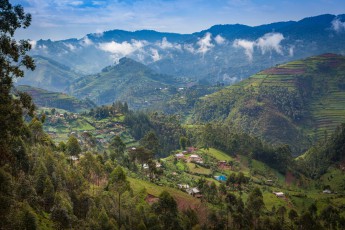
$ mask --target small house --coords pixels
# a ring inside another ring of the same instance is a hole
[[[284,193],[282,192],[274,192],[272,193],[276,195],[276,197],[281,198],[285,197]]]
[[[189,157],[189,161],[191,162],[195,162],[198,163],[203,164],[203,160],[202,159],[199,155],[193,154]]]
[[[225,182],[227,179],[225,175],[219,175],[221,176],[217,176],[213,177],[218,181],[222,181]]]
[[[327,189],[325,189],[324,191],[323,189],[323,194],[331,194],[332,193],[331,190]]]
[[[190,188],[191,187],[187,184],[177,184],[178,188],[182,190],[185,190]]]
[[[186,192],[190,195],[194,196],[195,197],[199,197],[201,195],[200,190],[196,187],[192,188],[186,189]]]
[[[178,159],[183,159],[184,158],[184,154],[180,153],[176,153],[178,154],[175,154],[175,158]]]

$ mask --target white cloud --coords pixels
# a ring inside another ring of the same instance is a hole
[[[91,41],[88,37],[89,36],[85,36],[81,41],[80,43],[82,44],[80,45],[87,46],[93,45],[92,39]]]
[[[101,6],[105,4],[105,2],[99,1],[92,1],[92,5],[97,6]]]
[[[114,41],[107,43],[100,43],[98,47],[100,49],[107,52],[111,53],[115,55],[115,57],[122,56],[122,57],[130,54],[142,48],[148,44],[146,41],[142,41],[132,40],[131,43],[125,41],[121,43],[118,43]]]
[[[256,45],[261,49],[263,55],[264,54],[267,52],[271,52],[274,51],[280,54],[282,54],[281,44],[280,46],[280,44],[283,39],[284,41],[284,36],[280,33],[267,33],[256,41]]]
[[[37,44],[37,41],[33,40],[30,40],[29,42],[31,46],[32,49],[35,49]]]
[[[80,6],[84,4],[84,2],[82,1],[71,1],[73,2],[69,3],[69,5],[76,6]]]
[[[218,45],[221,45],[225,43],[226,39],[221,36],[222,35],[217,35],[214,40],[215,40]]]
[[[158,50],[154,49],[151,49],[152,56],[151,56],[154,62],[159,61],[161,58],[159,54]]]
[[[254,48],[255,42],[250,41],[242,39],[236,39],[233,44],[234,47],[237,48],[241,48],[245,49],[245,53],[249,60],[250,61],[252,61],[253,57]]]
[[[243,39],[237,39],[233,42],[233,46],[236,48],[241,48],[245,49],[245,53],[249,60],[252,61],[253,57],[254,47],[257,47],[261,49],[262,54],[265,54],[266,52],[270,52],[274,51],[279,54],[283,54],[281,45],[280,44],[283,39],[284,41],[284,36],[280,33],[268,33],[263,36],[259,38],[255,41],[251,41]],[[291,51],[290,49],[288,54],[293,55],[293,46]]]
[[[204,37],[199,39],[199,42],[198,40],[197,44],[199,47],[200,48],[196,51],[199,53],[200,53],[204,54],[210,50],[214,47],[214,44],[212,44],[212,34],[210,33],[206,33]]]
[[[332,29],[337,32],[339,33],[343,31],[345,31],[345,22],[341,22],[337,17],[336,19],[332,21]]]
[[[64,43],[64,45],[72,51],[76,50],[76,46],[73,45],[69,43]]]
[[[161,42],[156,43],[156,45],[157,45],[162,49],[176,49],[181,50],[182,48],[180,44],[172,43],[169,42],[166,37],[164,37]]]
[[[184,49],[191,53],[195,53],[196,52],[195,49],[192,44],[184,44],[183,47]]]

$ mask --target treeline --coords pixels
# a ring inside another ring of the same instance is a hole
[[[185,131],[181,125],[180,118],[176,115],[167,115],[163,113],[153,112],[155,113],[146,113],[138,111],[130,111],[126,116],[124,122],[130,129],[130,133],[136,140],[140,140],[144,138],[146,134],[151,132],[155,135],[158,140],[159,148],[158,146],[157,156],[161,157],[165,157],[170,154],[171,151],[179,148],[180,144],[180,137],[185,136]]]
[[[205,148],[209,148],[211,147],[222,150],[233,155],[239,154],[251,157],[254,159],[261,161],[283,173],[291,166],[293,162],[290,148],[286,145],[274,147],[265,143],[261,140],[246,133],[240,132],[232,128],[230,125],[218,123],[209,123],[193,130],[191,135],[196,137],[195,141],[201,146]]]
[[[123,102],[117,101],[110,106],[103,105],[103,106],[95,108],[92,108],[89,113],[84,113],[85,116],[86,114],[95,118],[99,120],[104,119],[109,117],[113,117],[118,115],[119,113],[123,114],[127,114],[129,111],[128,105],[127,102],[121,103]]]

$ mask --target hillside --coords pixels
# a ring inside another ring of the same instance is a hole
[[[82,75],[76,73],[68,67],[64,65],[49,58],[41,56],[34,56],[34,60],[37,68],[33,71],[25,71],[25,78],[18,79],[17,85],[28,85],[45,89],[50,91],[61,92],[66,92],[66,88],[76,79]]]
[[[29,86],[25,85],[21,85],[16,87],[17,90],[24,92],[26,92],[31,95],[36,106],[41,107],[46,107],[62,109],[72,112],[79,112],[83,111],[88,110],[94,107],[95,105],[94,103],[88,100],[79,100],[74,97],[68,95],[63,93],[53,92],[42,89]]]
[[[345,121],[345,56],[330,54],[324,54],[305,59],[291,62],[262,71],[239,83],[203,98],[197,104],[193,117],[194,121],[201,122],[220,121],[228,123],[236,128],[263,137],[268,143],[285,143],[291,146],[295,154],[300,154],[312,143],[323,136],[325,132],[331,133],[340,123]]]
[[[133,108],[144,108],[161,102],[168,98],[177,91],[176,87],[172,86],[171,83],[176,83],[172,76],[164,75],[156,73],[146,66],[128,58],[121,58],[118,64],[104,68],[101,73],[87,76],[77,80],[69,87],[69,91],[78,98],[88,98],[94,101],[98,104],[108,104],[117,100],[128,102],[129,106]]]

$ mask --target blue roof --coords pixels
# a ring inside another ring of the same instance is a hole
[[[227,180],[226,176],[222,175],[218,176],[215,176],[215,179],[219,181],[226,181]]]

